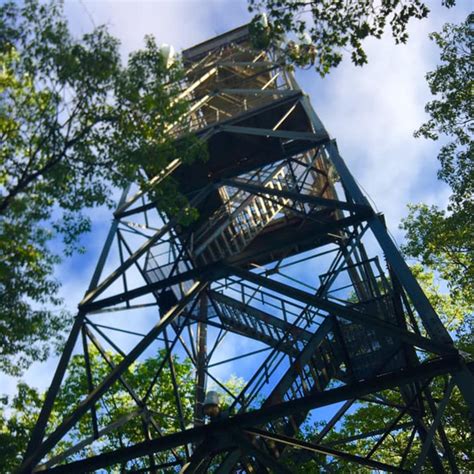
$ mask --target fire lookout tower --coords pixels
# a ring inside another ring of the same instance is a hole
[[[333,460],[345,460],[351,472],[419,472],[424,468],[439,472],[459,472],[443,423],[443,413],[453,391],[459,389],[472,412],[474,407],[472,364],[464,361],[385,229],[383,217],[375,213],[338,152],[337,147],[276,50],[254,50],[246,25],[183,51],[187,83],[183,93],[191,101],[186,126],[208,143],[209,161],[185,166],[176,158],[153,182],[171,174],[200,216],[188,227],[181,226],[143,191],[125,192],[118,206],[91,284],[83,299],[24,458],[22,472],[90,472],[109,467],[125,472],[231,473],[292,472],[295,466],[312,460],[315,472],[330,472]],[[81,398],[60,421],[50,417],[74,357],[82,360],[89,387]],[[358,403],[392,406],[393,420],[371,420],[370,430],[343,437],[334,435],[340,422]],[[390,434],[407,431],[402,456],[389,465],[377,456]],[[325,420],[325,424],[306,441],[301,433],[306,420]],[[152,374],[134,371],[135,362],[156,356]],[[192,366],[192,381],[182,382],[177,365],[186,358]],[[245,382],[231,387],[226,381],[239,367],[245,368]],[[350,447],[361,438],[372,442],[369,452],[354,452]],[[432,385],[444,379],[442,397],[432,397]],[[98,372],[92,357],[103,360],[108,370]],[[117,409],[115,397],[120,397],[131,410]],[[91,432],[81,438],[76,427],[80,423]],[[165,378],[171,388],[165,393],[162,389]]]

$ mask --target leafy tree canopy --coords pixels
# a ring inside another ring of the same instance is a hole
[[[164,350],[160,350],[156,355],[134,363],[122,378],[141,400],[146,400],[147,412],[137,416],[138,407],[123,383],[116,383],[108,390],[95,410],[98,429],[103,428],[132,414],[126,423],[100,437],[100,442],[89,445],[77,453],[82,456],[99,454],[144,440],[144,430],[150,429],[153,433],[153,427],[148,424],[149,416],[153,418],[163,433],[175,432],[180,428],[179,415],[173,386],[171,369]],[[21,463],[23,454],[28,443],[30,434],[40,411],[45,394],[21,382],[18,386],[17,394],[10,400],[4,399],[4,408],[0,410],[0,458],[2,462],[0,472],[5,473],[13,472]],[[54,430],[68,412],[88,393],[89,385],[84,357],[80,355],[74,355],[66,377],[54,406],[48,432]],[[194,416],[195,376],[192,363],[189,359],[180,360],[173,356],[173,369],[179,392],[181,409],[185,427],[192,425]],[[115,365],[120,362],[121,356],[106,352],[107,361],[95,347],[89,346],[89,361],[94,385],[98,384],[111,370],[109,362]],[[95,433],[90,412],[80,419],[72,433],[56,446],[50,457],[62,452]],[[237,393],[242,389],[243,380],[232,375],[224,384],[231,393]],[[157,462],[167,462],[176,460],[163,453],[154,457]],[[146,459],[143,465],[141,460],[134,461],[134,468],[145,467],[150,460]],[[230,403],[230,396],[224,393],[221,402],[224,407]],[[156,378],[157,370],[164,364],[160,376]],[[153,380],[152,390],[148,390]],[[118,472],[112,468],[109,472]],[[70,460],[75,459],[72,454]]]
[[[474,161],[472,101],[473,68],[472,61],[472,26],[474,16],[470,15],[461,25],[446,24],[441,33],[433,33],[431,37],[441,49],[441,64],[426,76],[432,93],[436,98],[427,104],[426,111],[431,117],[414,135],[436,140],[442,138],[448,140],[441,148],[438,158],[441,166],[437,176],[451,187],[452,193],[446,210],[422,204],[411,205],[409,216],[402,222],[402,227],[406,232],[407,242],[404,247],[406,255],[417,259],[422,263],[437,271],[449,284],[454,296],[458,296],[468,301],[474,308]]]
[[[102,26],[76,39],[69,31],[60,2],[43,3],[36,0],[26,0],[20,4],[10,0],[0,5],[0,140],[2,144],[0,155],[0,370],[17,375],[34,360],[44,360],[48,354],[48,340],[55,340],[68,319],[56,308],[62,303],[56,296],[59,284],[52,275],[55,266],[60,260],[61,246],[67,256],[79,250],[78,237],[90,229],[90,221],[83,213],[84,209],[111,203],[112,189],[133,182],[141,185],[173,159],[179,157],[185,162],[206,156],[204,146],[190,135],[183,135],[177,141],[170,125],[180,121],[188,105],[178,97],[178,86],[183,73],[178,61],[169,64],[152,37],[146,37],[144,49],[131,55],[126,66],[121,65],[118,42]],[[172,180],[167,178],[159,188],[152,190],[154,197],[160,197],[163,208],[172,214],[184,208],[184,224],[195,216]]]
[[[474,130],[474,123],[472,107],[472,90],[474,70],[472,59],[472,29],[474,22],[474,15],[470,14],[460,25],[450,24],[445,24],[441,32],[431,33],[430,37],[440,49],[440,63],[435,70],[428,73],[426,77],[431,93],[435,98],[426,105],[425,109],[431,118],[415,132],[415,136],[436,140],[444,136],[450,141],[443,145],[438,156],[441,166],[437,176],[446,182],[453,189],[452,202],[453,206],[472,205],[474,193],[474,144],[472,137]]]
[[[285,46],[290,59],[298,65],[314,65],[317,72],[323,76],[340,63],[343,57],[343,51],[350,52],[352,62],[357,65],[364,65],[368,59],[362,42],[369,37],[381,38],[384,32],[389,28],[396,43],[405,43],[408,38],[407,27],[411,19],[422,19],[430,13],[426,3],[419,0],[409,0],[402,2],[395,0],[376,1],[372,0],[312,0],[308,1],[294,0],[248,0],[249,10],[268,14],[268,25],[258,17],[254,23],[255,36],[268,41],[281,38],[282,34],[296,35],[297,41],[291,41]],[[443,0],[442,4],[448,7],[455,5],[455,0]]]

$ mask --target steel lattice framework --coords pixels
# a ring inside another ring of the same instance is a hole
[[[288,461],[317,459],[323,472],[330,472],[331,460],[340,458],[358,468],[395,472],[418,472],[425,466],[437,472],[459,472],[443,426],[443,413],[454,389],[460,389],[472,413],[474,405],[472,365],[463,359],[388,234],[382,216],[373,211],[308,100],[275,50],[257,51],[251,47],[247,25],[184,51],[187,81],[182,94],[192,104],[184,121],[172,127],[191,129],[209,145],[209,161],[184,166],[177,157],[160,175],[150,178],[150,188],[171,174],[199,213],[199,219],[187,228],[163,213],[145,189],[126,189],[118,206],[92,281],[79,309],[25,455],[22,472],[88,472],[114,466],[121,472],[289,472]],[[336,426],[358,402],[390,405],[387,390],[399,395],[395,416],[389,423],[381,420],[378,427],[344,438],[329,437]],[[49,419],[74,353],[83,357],[89,383],[87,393],[58,421]],[[376,457],[388,434],[407,431],[405,453],[396,465],[385,464]],[[204,395],[211,385],[231,400],[220,417],[208,421],[203,414]],[[165,371],[173,389],[168,412],[158,413],[148,403]],[[193,400],[184,399],[175,364],[185,356],[192,362],[194,378]],[[131,366],[159,349],[163,355],[151,379],[132,377]],[[231,391],[225,383],[237,361],[253,368],[242,389]],[[309,442],[300,437],[303,421],[318,418],[324,409],[326,424]],[[118,384],[135,409],[119,414],[107,394]],[[95,373],[89,358],[92,345],[109,367],[108,373]],[[372,439],[371,452],[351,453],[346,446],[360,439]],[[434,400],[429,388],[438,377],[446,379],[444,395]],[[115,435],[119,442],[115,450],[102,452],[104,437]],[[73,436],[78,423],[90,425],[92,434],[81,439]],[[140,422],[142,439],[127,436],[127,426]],[[100,424],[100,413],[114,413],[107,425]],[[405,459],[416,449],[416,465],[408,466]]]

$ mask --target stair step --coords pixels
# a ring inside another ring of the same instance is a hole
[[[210,220],[209,224],[195,234],[195,255],[206,253],[207,255],[202,259],[206,261],[215,261],[220,257],[226,257],[242,251],[256,236],[281,210],[282,206],[286,204],[289,200],[285,198],[278,198],[266,199],[259,196],[253,196],[250,200],[247,192],[237,192],[226,203],[227,214],[217,215]],[[289,177],[287,169],[282,167],[272,175],[271,170],[267,170],[253,177],[251,181],[256,182],[267,188],[281,190],[289,188]],[[230,194],[225,189],[224,195]]]

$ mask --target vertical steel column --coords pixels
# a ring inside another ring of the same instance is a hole
[[[452,345],[453,342],[448,332],[439,319],[435,311],[390,237],[379,217],[375,215],[368,220],[369,225],[393,270],[404,287],[420,317],[428,333],[433,340]],[[371,206],[358,186],[355,180],[338,151],[335,140],[332,140],[327,147],[328,153],[344,185],[355,202],[359,204]],[[474,413],[474,377],[464,364],[461,371],[454,375],[455,381],[469,407],[471,413]]]
[[[85,315],[80,311],[75,318],[74,323],[62,353],[58,366],[56,370],[37,421],[34,428],[24,456],[25,462],[29,457],[39,446],[43,440],[47,422],[52,410],[53,404],[59,390],[61,384],[80,331],[84,321]],[[113,242],[118,225],[119,220],[114,218],[110,227],[106,241],[102,250],[93,275],[90,282],[88,292],[96,288],[98,283],[107,257]],[[122,192],[117,209],[124,204],[127,195],[130,187],[129,186]]]
[[[203,293],[200,299],[199,316],[200,320],[197,325],[197,341],[196,380],[195,403],[194,426],[196,426],[204,424],[204,418],[203,407],[206,389],[206,374],[207,352],[207,324],[205,321],[207,320],[208,304],[208,298],[206,293]]]
[[[413,276],[408,266],[400,254],[387,232],[379,217],[375,215],[368,220],[369,225],[384,253],[387,260],[391,265],[394,271],[405,288],[425,325],[427,331],[433,339],[446,344],[452,344],[452,339],[433,309],[429,301],[416,280]],[[328,153],[344,185],[355,203],[363,205],[370,206],[369,202],[360,189],[339,153],[334,139],[327,146]]]
[[[80,313],[75,318],[73,327],[63,350],[61,357],[49,388],[39,416],[34,428],[24,456],[24,461],[19,471],[24,473],[29,472],[30,468],[36,460],[31,457],[40,446],[43,440],[48,420],[52,410],[55,399],[57,395],[63,379],[73,350],[84,321],[84,314]]]

